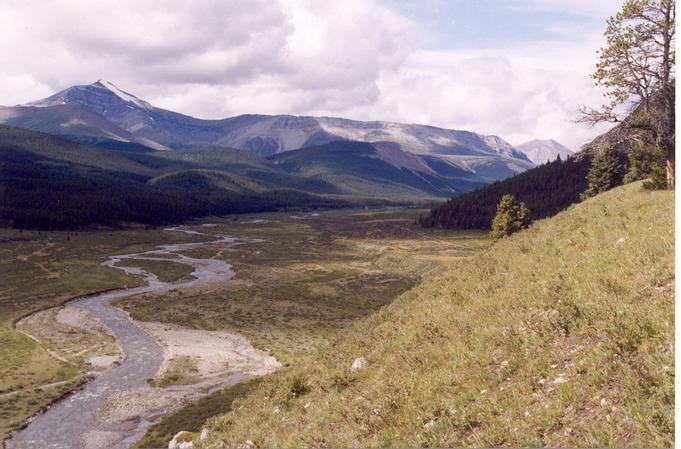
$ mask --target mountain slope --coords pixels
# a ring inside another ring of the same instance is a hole
[[[155,225],[180,221],[199,216],[305,207],[342,207],[350,204],[342,198],[327,198],[293,188],[297,184],[304,186],[326,185],[322,182],[295,178],[259,158],[237,150],[215,149],[203,152],[222,153],[191,162],[182,160],[180,151],[177,159],[159,157],[167,152],[146,153],[104,150],[66,140],[57,136],[4,126],[0,127],[0,225],[20,228],[45,229],[76,229],[97,226],[119,226],[127,221]],[[280,184],[248,178],[249,170],[253,165],[265,167],[265,179],[270,172]],[[222,170],[209,170],[219,159]]]
[[[0,123],[58,134],[79,135],[137,143],[157,149],[182,148],[216,145],[240,149],[264,156],[340,140],[350,140],[375,143],[386,141],[396,143],[406,152],[444,158],[461,169],[476,172],[478,165],[486,170],[481,176],[481,180],[502,178],[529,168],[533,165],[525,155],[499,137],[479,135],[468,131],[450,130],[429,126],[376,121],[364,122],[339,118],[280,115],[244,115],[218,120],[204,120],[158,108],[103,79],[92,84],[71,87],[42,100],[35,101],[22,106],[0,108]]]
[[[674,444],[674,301],[673,192],[643,192],[639,182],[594,197],[464,260],[449,271],[414,288],[346,334],[331,347],[296,366],[265,378],[258,388],[235,402],[228,414],[208,420],[208,439],[198,447],[444,447],[474,446],[659,447]],[[349,369],[356,357],[366,357],[367,368],[354,372]]]
[[[479,185],[469,171],[468,178],[458,172],[458,177],[448,177],[439,173],[424,159],[416,155],[402,151],[398,145],[390,143],[377,143],[373,144],[348,141],[339,141],[317,146],[285,152],[268,157],[274,164],[287,172],[298,176],[321,179],[335,186],[338,192],[349,195],[388,196],[392,198],[416,198],[425,194],[434,197],[450,196],[474,188]]]
[[[555,140],[550,139],[548,140],[533,140],[516,146],[516,148],[524,153],[534,164],[538,165],[555,160],[559,157],[565,159],[575,153]]]
[[[101,225],[118,226],[124,222],[136,222],[157,225],[199,216],[290,208],[337,207],[374,205],[421,204],[477,187],[481,184],[472,173],[455,169],[448,165],[440,167],[421,157],[401,150],[394,144],[373,144],[342,141],[284,153],[268,159],[233,148],[210,147],[171,151],[140,151],[140,145],[119,143],[125,147],[108,150],[72,141],[53,135],[0,125],[0,186],[3,200],[0,206],[0,224],[23,228],[70,229]]]

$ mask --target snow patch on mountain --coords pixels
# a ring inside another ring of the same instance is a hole
[[[92,85],[97,87],[104,88],[110,91],[120,98],[127,102],[132,103],[141,108],[146,109],[151,109],[154,107],[152,105],[120,89],[112,83],[106,80],[101,79]]]

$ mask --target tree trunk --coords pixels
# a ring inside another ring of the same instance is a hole
[[[675,159],[667,159],[666,164],[667,189],[671,190],[675,190]]]

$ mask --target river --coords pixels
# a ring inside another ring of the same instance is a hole
[[[201,284],[220,282],[230,279],[234,274],[226,261],[212,258],[204,259],[192,258],[179,253],[186,250],[233,242],[235,238],[225,235],[213,235],[186,229],[182,227],[166,228],[166,231],[213,237],[211,241],[164,245],[147,252],[112,256],[102,265],[122,270],[129,274],[143,276],[146,280],[146,286],[120,289],[75,299],[68,304],[86,310],[108,327],[117,340],[125,356],[121,364],[107,369],[79,390],[59,401],[37,416],[23,429],[15,433],[5,444],[10,449],[54,449],[127,448],[140,438],[150,422],[143,420],[121,424],[100,422],[96,418],[98,408],[114,393],[132,390],[146,386],[148,380],[156,375],[163,361],[163,350],[152,336],[134,324],[125,312],[111,305],[112,300],[137,294],[194,287]],[[140,268],[125,266],[125,259],[138,259],[179,262],[193,267],[192,280],[182,283],[166,283],[159,281],[157,276]],[[236,382],[244,376],[236,375],[226,379],[226,384]]]

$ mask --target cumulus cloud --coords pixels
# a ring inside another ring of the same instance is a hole
[[[195,2],[160,0],[83,1],[79,0],[4,0],[0,5],[0,26],[4,30],[0,48],[5,60],[0,69],[0,104],[17,104],[41,98],[66,87],[105,78],[156,105],[208,119],[244,113],[281,113],[343,116],[356,119],[389,120],[430,124],[499,135],[515,144],[533,138],[555,138],[574,148],[599,132],[571,122],[579,105],[597,102],[599,93],[592,87],[587,76],[595,61],[594,52],[600,43],[599,34],[579,33],[580,38],[558,42],[536,42],[513,48],[456,50],[426,49],[429,30],[422,24],[399,13],[387,3],[369,0],[326,2],[307,0],[204,0]],[[592,2],[550,0],[555,8],[568,8],[572,4],[592,15],[603,14]],[[508,5],[525,8],[547,8],[545,1],[515,0]]]

